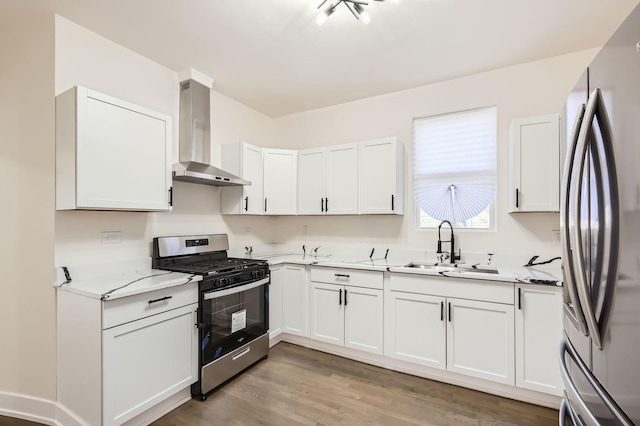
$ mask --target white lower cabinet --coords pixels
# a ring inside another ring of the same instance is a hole
[[[536,285],[518,284],[516,288],[515,301],[517,308],[515,312],[516,364],[516,386],[560,396],[564,393],[557,356],[557,349],[562,338],[562,288]]]
[[[514,385],[514,337],[513,284],[484,282],[466,279],[431,277],[392,273],[388,284],[385,288],[385,355],[396,359],[507,384]]]
[[[445,298],[441,297],[420,294],[399,292],[394,291],[388,293],[385,303],[385,355],[394,358],[443,370],[446,370],[446,345]]]
[[[283,330],[283,293],[284,269],[282,265],[270,266],[269,304],[269,337],[272,339],[280,335]]]
[[[283,312],[283,332],[303,337],[307,337],[309,328],[308,312],[309,296],[305,266],[291,265],[284,265],[282,273],[282,290]]]
[[[513,306],[496,303],[448,298],[447,303],[447,370],[506,384],[514,385],[514,311]]]
[[[310,321],[311,325],[310,338],[333,344],[380,355],[383,355],[383,305],[382,272],[344,270],[331,268],[311,267]],[[341,281],[350,283],[354,285],[336,284]],[[369,285],[376,288],[367,288],[362,285]]]
[[[197,330],[196,304],[186,306],[108,329],[103,331],[103,409],[104,425],[117,425],[132,418],[196,381],[198,377],[197,365],[198,361],[196,348]]]
[[[136,423],[146,421],[137,416],[153,416],[153,408],[179,392],[187,390],[198,378],[198,355],[197,314],[198,286],[194,283],[111,300],[104,301],[63,290],[57,291],[57,401],[69,412],[86,424],[107,426],[120,425],[134,418]]]

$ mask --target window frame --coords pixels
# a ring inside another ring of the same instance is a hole
[[[495,108],[496,112],[496,141],[495,145],[496,167],[496,193],[493,200],[489,206],[489,218],[490,226],[486,228],[455,227],[456,232],[460,231],[473,233],[478,232],[482,233],[487,232],[497,232],[497,208],[499,200],[498,158],[498,141],[499,137],[498,126],[498,106],[494,104],[480,107],[446,112],[437,114],[423,116],[413,117],[412,122],[412,150],[411,152],[412,160],[411,183],[414,218],[414,231],[430,231],[438,229],[438,226],[430,227],[424,227],[420,226],[422,210],[415,197],[413,191],[415,176],[415,171],[413,165],[415,161],[413,157],[415,150],[414,144],[416,143],[415,132],[415,122],[418,120],[456,114],[476,111],[491,108]]]

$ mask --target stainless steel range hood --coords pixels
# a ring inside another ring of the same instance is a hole
[[[230,173],[208,164],[210,160],[210,88],[194,80],[186,80],[181,83],[180,92],[179,133],[179,163],[173,165],[173,180],[217,186],[229,186],[250,185],[250,182]]]

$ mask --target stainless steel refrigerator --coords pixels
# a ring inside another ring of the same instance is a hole
[[[640,425],[640,6],[637,6],[595,58],[570,95],[565,106],[567,129],[567,152],[565,158],[561,207],[561,224],[563,244],[565,304],[563,322],[564,336],[559,355],[565,390],[560,416],[560,424],[609,425]]]

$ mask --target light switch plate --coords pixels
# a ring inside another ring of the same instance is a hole
[[[561,244],[561,237],[560,230],[552,230],[552,242],[554,246],[560,246]]]

